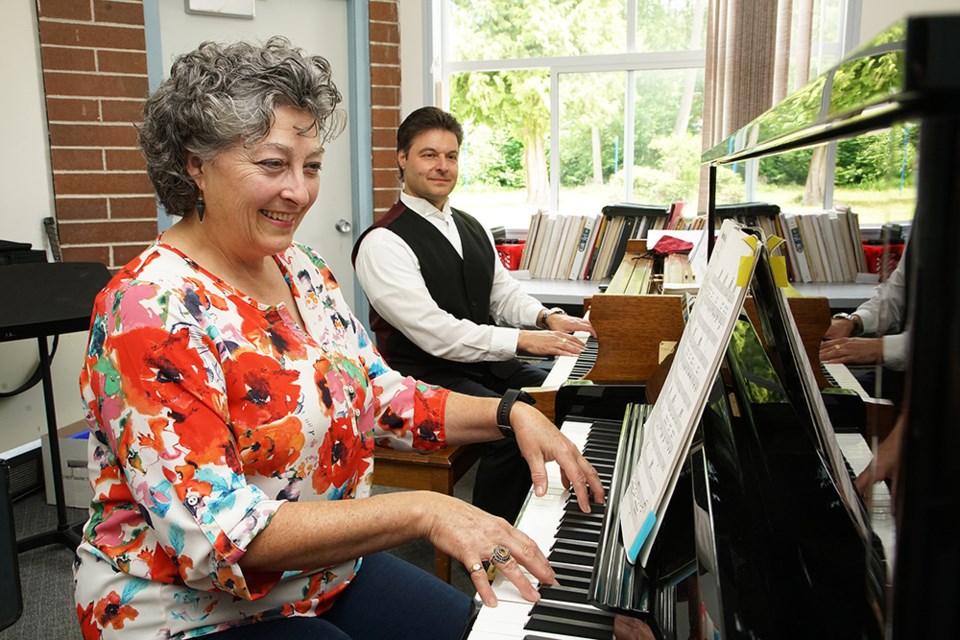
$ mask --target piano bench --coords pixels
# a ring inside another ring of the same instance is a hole
[[[454,445],[429,454],[400,451],[377,447],[374,454],[374,471],[373,480],[375,485],[417,490],[431,490],[453,496],[455,483],[469,470],[480,456],[480,447],[476,445]],[[449,583],[451,572],[449,555],[436,550],[435,555],[435,576]]]

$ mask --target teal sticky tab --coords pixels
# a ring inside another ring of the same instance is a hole
[[[656,521],[656,516],[654,512],[649,513],[635,539],[627,551],[628,560],[631,564],[635,564],[636,559],[643,544],[650,533]]]

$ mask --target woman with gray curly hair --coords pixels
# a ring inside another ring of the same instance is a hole
[[[215,633],[218,640],[288,638],[460,638],[470,614],[469,597],[383,551],[421,536],[465,565],[480,596],[488,606],[498,603],[483,569],[488,559],[532,602],[539,596],[520,566],[541,582],[552,582],[555,574],[533,540],[502,520],[444,494],[411,491],[371,496],[374,445],[429,452],[448,445],[516,437],[539,495],[546,491],[545,462],[556,461],[584,511],[605,496],[596,471],[545,417],[527,404],[459,395],[400,375],[385,363],[354,316],[322,258],[292,237],[318,194],[325,142],[343,130],[340,99],[325,59],[307,55],[280,37],[261,45],[206,43],[175,61],[170,77],[147,102],[139,135],[151,179],[165,211],[182,218],[113,278],[97,298],[80,384],[91,435],[89,466],[94,495],[75,564],[77,612],[85,638],[193,638]]]

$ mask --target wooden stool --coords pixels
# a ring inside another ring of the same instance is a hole
[[[374,484],[407,489],[436,491],[452,496],[455,484],[480,456],[480,445],[454,445],[430,454],[400,451],[377,447],[375,451],[374,476]],[[435,575],[446,582],[450,581],[450,559],[448,555],[436,549],[435,558]]]

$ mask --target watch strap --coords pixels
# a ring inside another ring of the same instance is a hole
[[[497,409],[496,418],[498,428],[505,437],[515,437],[510,421],[510,413],[515,402],[520,401],[532,405],[536,404],[534,398],[524,391],[517,389],[510,389],[505,392],[500,401]]]

